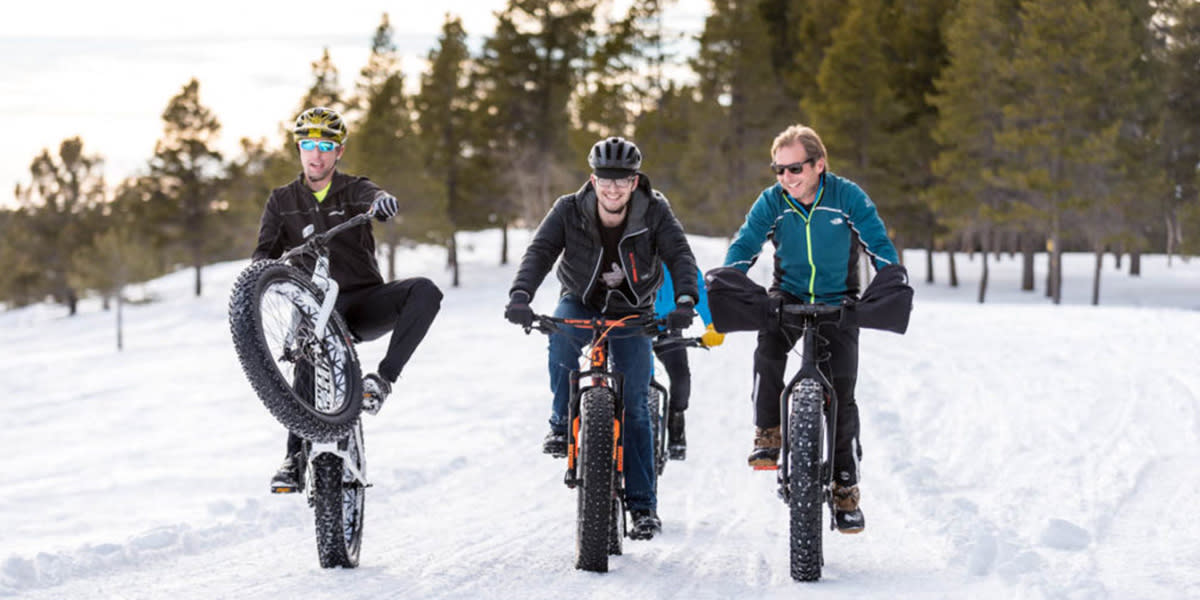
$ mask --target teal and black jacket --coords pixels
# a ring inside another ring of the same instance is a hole
[[[885,265],[898,263],[898,255],[874,204],[861,188],[849,180],[826,171],[822,176],[816,199],[811,207],[806,207],[786,193],[778,183],[764,190],[753,204],[726,255],[724,264],[746,272],[755,261],[768,238],[775,245],[774,289],[780,289],[808,303],[839,304],[845,298],[857,299],[859,291],[858,262],[860,248],[866,251],[877,271]]]

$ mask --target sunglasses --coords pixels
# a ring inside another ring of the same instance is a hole
[[[783,165],[772,163],[770,165],[770,169],[778,176],[782,176],[785,170],[793,174],[798,175],[804,173],[805,165],[811,163],[815,165],[815,158],[810,158],[805,161]]]
[[[604,189],[614,188],[620,190],[626,190],[632,188],[634,183],[634,177],[630,177],[617,179],[612,179],[597,177],[595,179],[597,189],[598,188],[606,188]]]
[[[301,150],[310,151],[316,149],[323,153],[334,151],[338,146],[338,144],[334,142],[325,140],[303,139],[299,141],[299,146]]]

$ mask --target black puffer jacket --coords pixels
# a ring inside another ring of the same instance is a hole
[[[316,233],[324,232],[356,215],[367,211],[380,188],[368,179],[335,172],[330,189],[323,201],[318,203],[312,192],[304,182],[302,175],[288,185],[274,189],[270,194],[261,220],[257,245],[253,254],[253,259],[278,258],[285,251],[300,244],[304,227],[313,223]],[[375,256],[375,244],[370,225],[344,231],[331,241],[331,273],[342,293],[383,283]]]
[[[673,214],[665,197],[653,190],[647,177],[639,172],[639,184],[632,194],[625,231],[618,245],[623,270],[635,298],[626,298],[622,292],[609,292],[606,306],[596,308],[611,316],[652,312],[656,293],[663,280],[660,259],[674,275],[676,299],[683,295],[698,298],[696,262],[682,227]],[[559,198],[542,222],[525,252],[510,291],[522,290],[532,297],[558,258],[562,256],[557,272],[562,288],[561,295],[573,294],[587,301],[597,283],[604,249],[599,234],[596,194],[590,181],[576,192]]]

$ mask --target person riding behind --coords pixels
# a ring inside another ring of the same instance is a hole
[[[292,131],[302,169],[296,180],[271,192],[262,215],[253,260],[277,259],[288,249],[302,244],[304,228],[312,224],[318,234],[370,210],[380,222],[390,220],[398,211],[397,198],[366,178],[344,174],[336,167],[346,148],[348,129],[340,114],[330,108],[314,107],[304,111],[296,118]],[[377,370],[363,378],[363,410],[373,415],[378,411],[440,309],[442,293],[432,281],[422,276],[384,283],[376,259],[376,243],[369,225],[345,231],[329,241],[331,274],[340,289],[335,308],[355,336],[367,342],[391,333],[388,349]],[[286,458],[270,482],[273,493],[289,493],[301,490],[301,438],[289,432]]]
[[[687,347],[679,344],[655,347],[655,353],[665,370],[669,381],[669,407],[667,419],[667,448],[669,460],[686,460],[686,440],[684,411],[688,410],[691,387],[691,375]],[[707,349],[720,345],[724,340],[724,334],[716,331],[712,323],[712,317],[708,307],[707,294],[704,286],[699,286],[699,296],[695,308],[707,328],[700,341]],[[677,308],[673,282],[670,270],[664,267],[664,281],[656,296],[655,303],[656,316],[664,318]],[[703,281],[703,274],[697,269],[697,277]]]
[[[669,328],[682,329],[691,324],[698,292],[695,259],[683,229],[664,198],[641,171],[642,154],[635,144],[618,136],[596,142],[589,153],[587,162],[594,172],[578,191],[560,197],[543,220],[525,252],[509,293],[505,318],[528,329],[534,318],[530,303],[549,270],[559,261],[557,276],[562,286],[555,316],[562,318],[619,318],[631,315],[652,315],[655,295],[663,280],[662,263],[678,274],[675,286],[677,308],[668,315]],[[609,348],[615,371],[624,375],[624,470],[626,477],[626,502],[633,520],[630,536],[635,539],[649,539],[662,529],[657,511],[651,426],[646,403],[650,380],[651,340],[643,336],[610,339]],[[580,331],[562,331],[550,334],[549,371],[553,402],[543,452],[565,457],[570,373],[577,368],[581,348],[591,337]]]

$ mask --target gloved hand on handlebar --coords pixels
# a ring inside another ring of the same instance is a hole
[[[726,334],[718,332],[712,324],[709,324],[706,329],[705,333],[701,335],[701,342],[705,347],[709,348],[717,346],[723,343]]]
[[[532,326],[534,315],[533,311],[530,305],[531,298],[527,292],[520,290],[516,290],[511,293],[508,305],[506,306],[504,315],[507,320],[515,324],[528,328]]]
[[[384,222],[390,219],[398,213],[398,204],[396,198],[385,191],[382,190],[377,193],[371,206],[371,210],[377,220]]]
[[[665,316],[667,329],[676,330],[680,330],[687,329],[692,323],[694,319],[694,300],[690,297],[685,295],[680,297],[676,303],[676,308]]]

